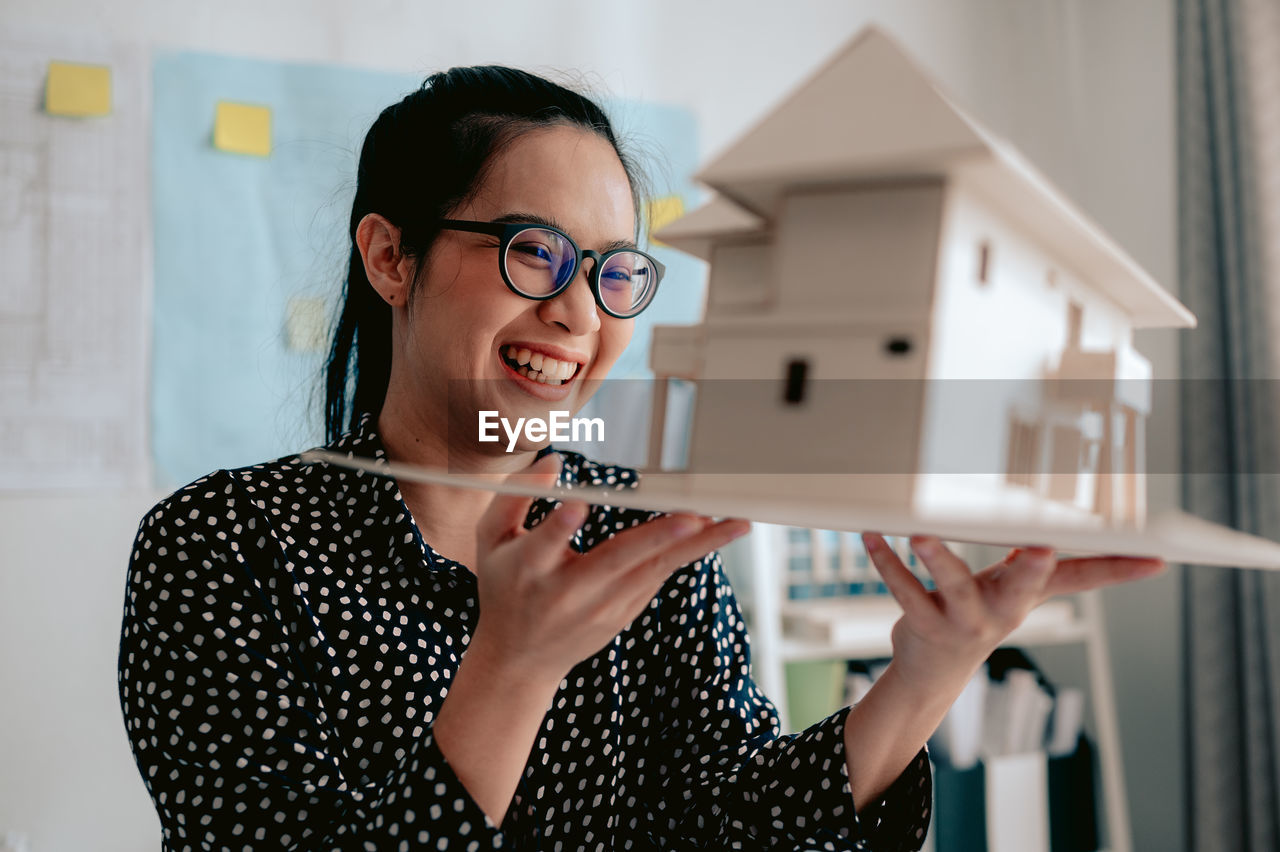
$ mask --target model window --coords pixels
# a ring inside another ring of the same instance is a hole
[[[800,404],[804,398],[808,367],[807,359],[793,359],[787,362],[785,382],[784,399],[786,403],[794,405]]]
[[[1010,484],[1031,487],[1035,485],[1040,449],[1040,430],[1036,424],[1016,416],[1012,419],[1009,436],[1006,478]]]

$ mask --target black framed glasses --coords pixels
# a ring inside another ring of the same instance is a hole
[[[610,316],[621,318],[635,317],[649,305],[665,272],[664,265],[648,254],[635,248],[614,249],[603,253],[582,249],[565,233],[554,227],[534,224],[513,224],[446,219],[440,221],[443,229],[488,234],[499,238],[499,268],[505,284],[516,294],[532,300],[548,300],[565,291],[575,279],[585,257],[594,260],[588,277],[596,302]]]

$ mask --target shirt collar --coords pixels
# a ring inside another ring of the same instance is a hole
[[[383,530],[382,534],[374,537],[373,541],[386,543],[386,550],[379,553],[375,547],[376,564],[394,570],[425,565],[429,569],[436,570],[459,565],[442,557],[429,547],[423,538],[394,478],[346,468],[336,468],[343,492],[343,501],[350,511],[356,529],[377,528]],[[388,460],[385,448],[377,432],[377,416],[367,412],[360,415],[353,427],[326,447],[331,452],[384,462]]]

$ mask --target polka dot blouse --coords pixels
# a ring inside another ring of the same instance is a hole
[[[748,634],[716,553],[679,570],[630,626],[564,678],[544,721],[503,824],[496,826],[472,800],[436,745],[431,728],[479,617],[474,576],[462,565],[437,555],[422,539],[393,480],[292,458],[208,475],[163,500],[141,522],[129,571],[119,659],[119,695],[134,756],[161,820],[165,849],[430,850],[542,849],[547,850],[918,850],[930,809],[931,781],[924,749],[881,799],[855,811],[846,775],[842,711],[798,734],[780,734],[776,711],[749,677]],[[573,544],[582,551],[653,514],[595,505]],[[564,482],[633,486],[637,474],[564,452]],[[329,448],[361,456],[385,457],[368,418]],[[555,504],[535,500],[526,525],[540,520]]]

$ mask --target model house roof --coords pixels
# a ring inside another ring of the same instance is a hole
[[[764,219],[721,196],[715,196],[707,202],[660,229],[654,236],[665,243],[709,262],[713,245],[736,239],[747,241],[767,235],[769,227]]]
[[[1080,278],[1098,287],[1130,315],[1135,327],[1193,327],[1196,317],[1164,289],[1123,250],[1008,144],[1001,141],[962,111],[890,37],[871,26],[707,165],[697,177],[722,196],[662,230],[659,238],[706,259],[715,240],[737,238],[751,231],[751,215],[767,223],[775,216],[784,193],[867,181],[937,177],[980,196],[1053,254],[1067,261]]]

